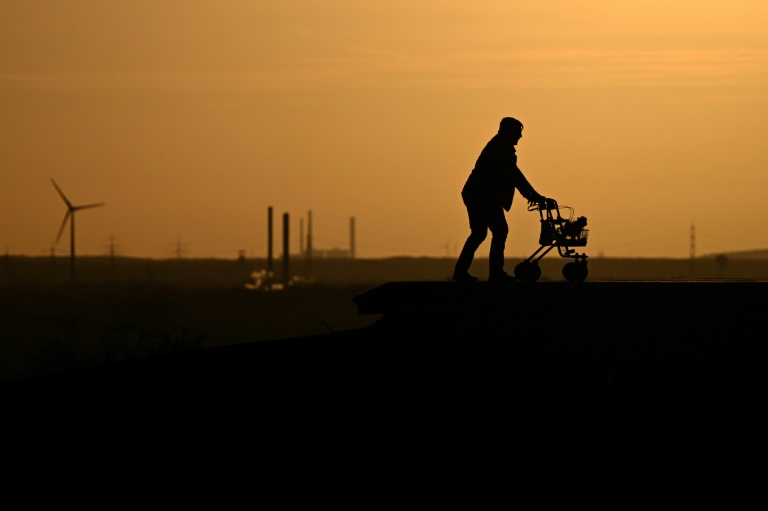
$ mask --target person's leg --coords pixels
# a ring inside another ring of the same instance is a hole
[[[471,232],[464,245],[455,266],[453,280],[476,280],[468,272],[477,249],[482,243],[486,239],[488,227],[485,210],[482,207],[466,204]]]
[[[506,275],[503,269],[504,263],[504,253],[506,241],[508,233],[508,225],[505,216],[504,211],[500,206],[488,212],[487,218],[488,226],[492,234],[489,257],[489,278],[501,277],[505,277]]]

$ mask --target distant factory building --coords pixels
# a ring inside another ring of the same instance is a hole
[[[317,258],[333,259],[334,258],[341,259],[350,258],[350,251],[346,249],[333,248],[331,249],[313,249],[313,256]]]

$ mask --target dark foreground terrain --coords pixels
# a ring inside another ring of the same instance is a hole
[[[671,282],[586,282],[582,283],[550,282],[504,284],[435,282],[394,282],[348,297],[360,315],[381,314],[381,319],[367,327],[310,336],[197,349],[5,384],[6,395],[37,403],[76,404],[95,409],[117,405],[138,410],[205,409],[210,406],[244,408],[268,415],[312,409],[353,411],[364,406],[386,410],[447,405],[488,405],[502,409],[584,403],[688,406],[693,403],[730,404],[762,402],[766,382],[766,312],[768,283],[745,281]]]

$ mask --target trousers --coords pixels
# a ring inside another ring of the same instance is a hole
[[[464,202],[467,209],[471,233],[465,242],[455,266],[455,273],[462,274],[468,272],[474,258],[475,252],[486,238],[488,229],[492,235],[489,254],[489,273],[492,275],[503,272],[505,246],[508,233],[508,227],[503,208],[498,205],[489,205],[485,203],[468,201],[464,198]]]

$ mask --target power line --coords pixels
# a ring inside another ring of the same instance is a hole
[[[695,227],[693,221],[691,223],[690,232],[690,236],[689,255],[690,259],[694,260],[696,251],[695,246],[696,242],[695,237]]]

